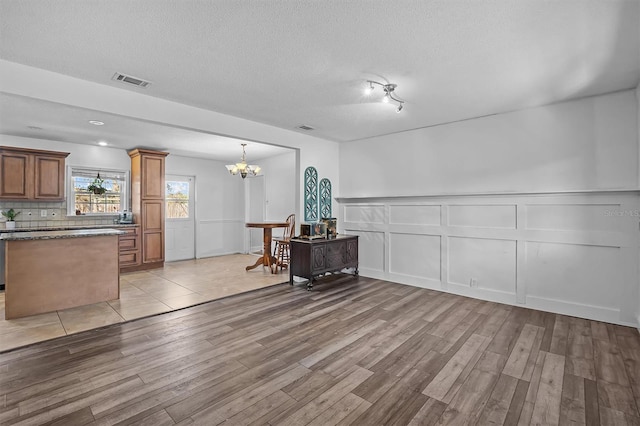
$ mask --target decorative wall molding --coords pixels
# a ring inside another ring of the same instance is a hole
[[[320,180],[319,190],[320,208],[320,218],[328,218],[332,217],[332,186],[330,180],[326,178]]]
[[[339,232],[360,235],[360,273],[366,276],[488,300],[592,319],[639,327],[640,277],[638,263],[640,256],[640,190],[626,190],[512,194],[471,194],[451,196],[399,197],[383,197],[363,199],[339,198]]]
[[[620,189],[603,189],[581,190],[547,191],[511,192],[489,192],[467,193],[451,193],[429,194],[403,195],[386,196],[382,197],[378,196],[343,196],[334,198],[340,203],[359,203],[397,201],[405,200],[410,201],[438,198],[480,197],[500,197],[533,196],[566,195],[586,195],[609,194],[640,194],[640,188],[622,188]]]
[[[315,222],[319,219],[318,212],[318,172],[314,167],[310,166],[305,169],[304,178],[304,220],[307,222]]]
[[[203,224],[221,224],[228,223],[243,224],[243,226],[245,222],[244,220],[236,219],[206,219],[204,220],[199,220],[198,223]]]

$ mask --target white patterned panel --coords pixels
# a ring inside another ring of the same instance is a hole
[[[452,226],[473,227],[512,229],[516,228],[516,205],[449,205],[448,225]]]
[[[550,230],[566,230],[607,231],[616,231],[622,223],[618,214],[623,213],[619,205],[591,204],[575,205],[568,204],[564,205],[527,205],[527,229]]]
[[[449,282],[470,287],[471,278],[477,281],[477,288],[499,291],[509,293],[515,293],[516,287],[516,241],[473,238],[450,237],[448,243],[449,253]]]
[[[441,207],[440,205],[390,205],[389,210],[389,224],[396,224],[427,225],[440,226]]]
[[[359,257],[359,268],[380,271],[384,271],[384,233],[380,232],[358,231],[349,231],[345,232],[349,235],[358,235],[359,237],[358,251]]]
[[[389,272],[412,276],[422,278],[427,278],[437,280],[441,279],[440,267],[441,247],[440,249],[441,236],[392,233],[389,236]]]
[[[620,308],[620,289],[625,279],[622,273],[624,267],[620,248],[612,247],[532,242],[528,242],[526,248],[527,270],[527,295],[548,299],[606,308]]]
[[[384,206],[380,205],[366,206],[368,205],[347,205],[344,210],[345,222],[360,223],[384,223]]]

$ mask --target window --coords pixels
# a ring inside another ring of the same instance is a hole
[[[166,192],[165,196],[166,208],[166,217],[169,219],[189,219],[189,188],[190,182],[182,181],[166,181]]]
[[[68,174],[67,178],[68,186],[67,206],[69,215],[78,214],[92,215],[117,214],[118,212],[127,210],[128,200],[129,172],[120,170],[94,169],[69,166],[68,170]],[[95,182],[98,175],[102,181],[102,186],[107,190],[102,194],[97,194],[87,189],[88,186]]]

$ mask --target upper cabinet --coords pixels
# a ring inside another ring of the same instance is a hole
[[[64,199],[65,159],[70,153],[0,146],[0,199],[25,200],[60,201]]]

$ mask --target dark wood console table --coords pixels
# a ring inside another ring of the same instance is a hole
[[[302,239],[291,239],[290,244],[290,264],[289,268],[290,276],[290,284],[293,285],[293,279],[294,275],[308,279],[307,290],[313,289],[313,282],[316,276],[329,272],[334,272],[351,267],[355,268],[355,276],[358,276],[358,236],[350,235],[339,235],[335,238],[327,239],[306,240]]]

